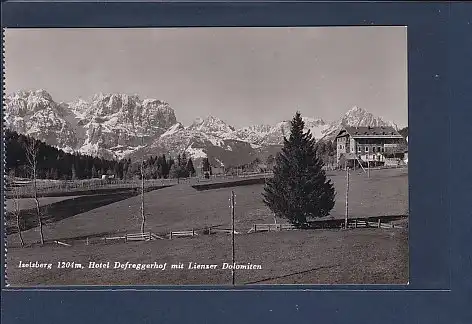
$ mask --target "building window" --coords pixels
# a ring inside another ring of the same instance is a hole
[[[376,147],[374,147],[376,146],[372,147],[372,152],[375,153],[376,151]]]
[[[361,153],[361,148],[359,145],[357,148],[357,152],[360,153]]]
[[[369,152],[369,148],[367,145],[365,148],[365,152],[368,153]]]

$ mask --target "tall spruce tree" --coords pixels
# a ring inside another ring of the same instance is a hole
[[[170,168],[169,173],[169,177],[173,178],[178,180],[179,183],[180,175],[180,168],[177,163],[173,163]]]
[[[211,166],[209,162],[209,159],[208,158],[204,158],[202,162],[202,171],[205,172],[211,171]]]
[[[185,151],[184,151],[181,156],[180,175],[182,178],[186,178],[189,177],[190,173],[187,167],[188,165],[188,161],[187,156]]]
[[[188,160],[187,162],[187,156],[185,151],[184,151],[181,156],[180,165],[183,168],[185,168],[187,164]]]
[[[303,133],[304,123],[298,111],[291,122],[291,133],[289,139],[284,138],[284,146],[281,152],[276,155],[273,178],[268,180],[265,186],[263,194],[263,201],[277,217],[286,218],[297,227],[301,227],[306,224],[307,218],[314,218],[327,216],[334,206],[335,202],[335,192],[332,182],[326,178],[322,159],[318,157],[316,153],[315,140],[309,132]]]
[[[188,160],[186,168],[190,176],[195,176],[196,171],[193,164],[193,162],[191,156]]]
[[[162,175],[160,175],[164,178],[167,178],[169,173],[170,166],[167,161],[166,158],[165,154],[163,154],[162,157],[162,165],[161,169]]]
[[[71,169],[71,178],[72,180],[76,180],[77,178],[75,166],[76,165],[72,164]]]

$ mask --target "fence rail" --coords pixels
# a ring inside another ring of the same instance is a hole
[[[393,224],[389,223],[382,223],[379,218],[378,222],[373,222],[362,220],[352,220],[348,222],[348,228],[380,228],[382,229],[403,228],[403,226]]]
[[[211,228],[211,232],[218,233],[226,233],[231,234],[232,230],[230,229],[213,228]],[[234,234],[240,234],[240,232],[237,232],[235,229]]]
[[[145,233],[128,234],[124,237],[126,242],[131,241],[147,241],[159,239],[163,239],[162,237],[155,234],[151,232],[143,232]]]
[[[161,234],[159,235],[150,231],[142,233],[130,233],[123,235],[100,237],[93,236],[78,240],[71,239],[67,239],[67,242],[57,240],[53,241],[56,244],[64,246],[69,246],[73,245],[75,241],[83,241],[87,245],[97,243],[101,241],[107,242],[122,241],[127,242],[160,240],[184,237],[193,237],[198,235],[196,228],[191,230],[175,231],[171,231],[166,234]],[[379,220],[375,222],[361,219],[352,219],[348,221],[348,228],[367,228],[390,229],[401,229],[405,228],[403,224],[399,225],[385,222],[383,223]],[[247,232],[247,234],[260,232],[275,232],[298,229],[294,225],[285,223],[286,224],[278,224],[274,223],[262,224],[254,224]],[[231,234],[231,229],[225,228],[218,228],[220,225],[216,225],[197,230],[205,235],[216,234]],[[338,226],[335,228],[344,228],[344,223],[339,222]],[[243,234],[235,230],[234,234]],[[308,228],[317,229],[314,227],[310,227]]]
[[[275,224],[254,224],[252,228],[248,231],[248,233],[257,232],[267,232],[274,231],[291,230],[295,230],[296,228],[294,225],[290,224],[277,224],[273,223]]]
[[[191,230],[181,231],[170,231],[168,237],[169,235],[169,239],[171,239],[174,237],[194,236],[198,235],[194,229]]]
[[[147,241],[151,240],[151,233],[149,232],[145,233],[129,234],[126,234],[125,240],[128,241]]]
[[[59,245],[66,246],[70,247],[71,245],[67,243],[56,240],[53,242]]]
[[[106,241],[111,240],[109,241],[117,240],[122,240],[120,239],[126,240],[126,236],[117,236],[113,237],[105,237],[101,239]],[[88,239],[87,237],[87,241],[88,243]]]
[[[112,180],[91,179],[85,180],[43,180],[39,179],[36,186],[38,195],[44,194],[74,192],[79,193],[85,191],[113,189],[119,190],[120,189],[139,189],[141,186],[141,182],[136,180]],[[8,181],[6,189],[7,196],[27,196],[33,194],[33,188],[32,181],[28,180],[23,180],[21,181]],[[177,183],[177,179],[159,179],[155,180],[145,180],[145,187],[148,188],[172,185]]]

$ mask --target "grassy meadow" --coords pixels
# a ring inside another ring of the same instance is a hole
[[[254,223],[274,223],[273,215],[262,202],[263,184],[258,184],[197,191],[187,181],[173,186],[145,193],[146,230],[159,234],[182,230],[201,229],[207,226],[229,227],[231,221],[229,203],[230,191],[234,190],[236,197],[235,216],[236,238],[236,262],[258,264],[263,268],[258,270],[237,270],[236,284],[269,284],[394,283],[403,284],[408,281],[408,240],[407,229],[304,230],[246,234]],[[37,244],[40,238],[36,227],[22,233],[27,247],[20,248],[17,234],[7,235],[8,283],[12,285],[109,285],[226,284],[230,283],[231,270],[174,270],[170,271],[95,269],[44,269],[18,268],[19,262],[75,262],[85,265],[89,262],[166,262],[172,264],[194,262],[205,264],[231,262],[231,236],[227,234],[203,235],[166,240],[126,243],[122,241],[85,245],[86,238],[120,235],[140,232],[140,196],[107,199],[99,194],[62,199],[58,197],[45,197],[42,202],[54,211],[55,205],[60,204],[61,216],[44,225],[44,234],[48,243],[42,247]],[[358,171],[350,173],[349,216],[354,217],[408,215],[408,169],[389,169],[385,170],[371,170],[370,178]],[[346,175],[342,170],[328,173],[336,188],[336,204],[328,218],[344,218],[345,207]],[[54,240],[66,242],[73,246],[55,245]],[[27,198],[22,202],[26,209],[31,204]]]

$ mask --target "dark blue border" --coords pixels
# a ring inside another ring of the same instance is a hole
[[[232,321],[236,322],[285,320],[291,322],[302,320],[336,323],[472,323],[467,316],[470,312],[465,292],[472,289],[472,277],[470,251],[472,234],[470,228],[472,185],[470,148],[472,140],[470,131],[471,111],[471,26],[472,8],[469,4],[417,3],[239,3],[6,3],[2,5],[3,27],[37,28],[42,27],[155,27],[214,26],[299,26],[408,25],[410,161],[410,285],[399,287],[380,286],[316,287],[334,289],[334,291],[315,291],[279,292],[272,289],[291,289],[295,287],[271,287],[263,291],[222,292],[144,291],[111,292],[107,291],[62,291],[46,292],[33,289],[25,291],[2,291],[2,316],[6,323],[35,322],[34,317],[48,323],[63,321],[130,323],[139,321],[158,322]],[[380,291],[387,288],[395,291]]]

